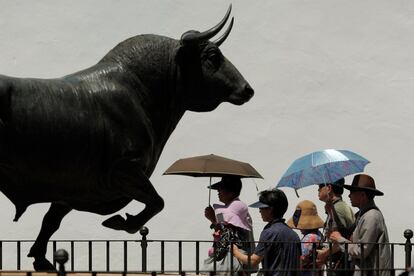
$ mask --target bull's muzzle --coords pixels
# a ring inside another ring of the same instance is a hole
[[[247,101],[251,99],[253,97],[254,93],[254,91],[252,87],[247,83],[246,85],[245,83],[244,90],[244,94],[246,95],[247,99]]]
[[[235,93],[231,94],[229,97],[229,102],[237,105],[241,105],[247,102],[253,97],[254,93],[254,91],[251,86],[247,83],[245,84],[244,84],[240,90]]]

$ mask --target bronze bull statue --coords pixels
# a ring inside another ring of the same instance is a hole
[[[63,217],[73,209],[105,215],[117,212],[133,200],[144,203],[146,208],[136,215],[126,214],[126,218],[116,215],[104,221],[103,225],[110,228],[134,233],[163,208],[164,202],[149,180],[167,140],[186,111],[208,112],[214,110],[222,101],[240,105],[248,101],[255,92],[238,71],[220,52],[219,47],[230,33],[233,23],[233,17],[225,33],[214,42],[208,41],[220,32],[228,20],[231,10],[231,5],[224,18],[214,27],[206,32],[186,31],[179,40],[156,35],[139,35],[121,42],[92,67],[57,79],[16,78],[0,75],[0,189],[16,206],[16,222],[30,204],[51,202],[50,208],[44,217],[40,232],[28,255],[34,258],[35,270],[50,270],[55,268],[45,257],[48,242],[52,234],[58,229]]]

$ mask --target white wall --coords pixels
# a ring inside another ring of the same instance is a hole
[[[392,242],[404,242],[402,232],[408,228],[414,228],[412,211],[414,138],[413,124],[414,82],[414,2],[407,0],[374,0],[358,1],[340,0],[238,1],[234,0],[232,13],[235,18],[235,25],[231,34],[222,47],[222,51],[238,68],[256,91],[254,98],[248,103],[240,107],[224,104],[211,113],[187,113],[168,142],[151,180],[166,202],[166,209],[147,224],[150,230],[149,239],[210,239],[209,225],[203,217],[203,210],[207,203],[207,178],[193,178],[181,176],[162,176],[163,171],[178,158],[213,153],[249,162],[264,176],[265,180],[245,180],[242,197],[248,204],[256,199],[256,186],[261,190],[275,186],[280,177],[295,158],[313,151],[327,148],[348,149],[359,153],[373,162],[365,168],[376,180],[378,188],[386,195],[376,200],[385,216]],[[37,1],[0,0],[0,74],[22,77],[52,78],[62,76],[91,66],[120,41],[137,34],[150,33],[165,35],[178,39],[184,31],[192,29],[204,30],[216,24],[223,16],[230,1],[201,1],[179,0],[172,1],[92,0],[58,1],[47,0]],[[139,237],[106,229],[100,225],[104,217],[86,213],[72,212],[65,219],[60,229],[52,238],[85,239],[122,239]],[[1,194],[0,239],[35,239],[47,205],[31,206],[18,223],[13,223],[14,206]],[[322,213],[322,204],[317,201],[316,187],[310,187],[299,191],[301,198],[297,198],[292,189],[284,189],[290,200],[289,216],[300,199],[314,200]],[[252,209],[257,237],[264,225],[257,211]],[[125,212],[138,212],[143,206],[138,203],[127,206]],[[396,263],[403,265],[403,258],[400,254]]]

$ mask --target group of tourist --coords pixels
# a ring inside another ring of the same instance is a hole
[[[212,185],[211,189],[217,190],[219,199],[223,204],[215,204],[205,209],[205,216],[211,223],[211,227],[214,231],[214,245],[209,251],[209,257],[205,260],[204,271],[236,272],[246,270],[256,270],[261,262],[260,274],[267,275],[316,275],[326,268],[336,275],[372,275],[376,273],[382,276],[391,275],[391,253],[386,225],[382,214],[374,200],[375,196],[383,196],[382,192],[377,189],[373,178],[365,174],[354,175],[351,185],[346,185],[344,179],[331,183],[321,183],[318,187],[318,197],[325,205],[326,220],[322,220],[318,214],[316,205],[312,201],[304,200],[297,204],[294,214],[285,222],[284,216],[288,206],[288,200],[284,192],[278,189],[266,190],[259,193],[259,200],[248,207],[258,208],[263,221],[267,223],[260,234],[259,240],[254,244],[252,221],[247,205],[239,199],[242,184],[240,178],[235,176],[224,176],[221,181]],[[344,189],[349,190],[349,196],[352,206],[358,208],[358,212],[354,214],[352,208],[342,199]],[[301,239],[293,229],[299,230],[302,235]]]

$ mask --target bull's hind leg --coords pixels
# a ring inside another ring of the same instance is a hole
[[[44,217],[42,223],[41,229],[37,238],[34,244],[31,248],[29,252],[28,257],[34,257],[35,259],[33,264],[36,271],[48,271],[55,270],[55,268],[46,258],[47,244],[50,238],[53,234],[59,227],[63,217],[71,211],[71,208],[65,205],[60,204],[56,203],[52,203],[48,211]]]
[[[111,184],[121,191],[124,196],[136,200],[145,204],[145,209],[136,215],[126,214],[126,219],[119,215],[113,216],[102,223],[105,226],[117,230],[124,230],[130,233],[135,233],[149,220],[163,209],[164,205],[164,201],[158,194],[149,180],[137,166],[136,162],[130,161],[124,163],[112,171],[111,179],[112,183]]]

